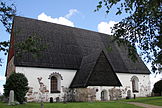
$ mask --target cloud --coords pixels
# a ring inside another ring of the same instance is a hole
[[[53,18],[50,16],[48,16],[44,13],[40,13],[42,14],[38,15],[38,20],[40,20],[50,22],[60,24],[69,26],[74,27],[74,23],[72,22],[66,18],[65,17]]]
[[[114,25],[115,24],[118,22],[112,21],[107,22],[109,23],[105,22],[100,22],[98,25],[98,32],[99,32],[107,34],[112,35],[111,30],[111,29]]]
[[[64,16],[68,19],[73,15],[76,13],[78,13],[78,10],[76,9],[70,9],[68,14]]]

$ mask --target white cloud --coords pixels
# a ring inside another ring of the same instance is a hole
[[[114,21],[110,21],[108,22],[100,22],[98,25],[98,32],[99,32],[107,34],[112,35],[111,31],[111,27],[115,26],[114,25],[114,24],[118,23]]]
[[[64,16],[68,19],[73,15],[76,13],[78,13],[78,10],[76,9],[70,9],[68,14]]]
[[[38,15],[38,20],[40,20],[54,23],[65,25],[74,27],[74,23],[64,17],[54,18],[50,17],[52,16],[48,16],[44,13],[40,13],[42,14]]]

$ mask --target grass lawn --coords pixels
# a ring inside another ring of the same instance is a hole
[[[72,103],[66,103],[68,104],[60,103],[44,103],[44,108],[140,108],[142,107],[138,107],[134,105],[124,103],[127,102],[138,102],[142,103],[155,105],[162,106],[162,96],[160,97],[143,97],[134,99],[122,100],[115,101],[101,102],[94,102],[88,103],[88,102]],[[9,106],[5,103],[0,103],[0,108],[40,108],[40,103],[30,103],[19,105],[13,106]]]
[[[124,103],[118,102],[95,102],[89,103],[85,102],[83,103],[66,103],[68,104],[60,103],[46,103],[44,104],[44,108],[140,108],[142,107],[138,107],[134,105]],[[40,104],[38,103],[29,103],[21,105],[11,106],[9,106],[4,103],[0,103],[0,108],[40,108]]]
[[[120,102],[137,102],[142,103],[155,105],[162,106],[162,96],[158,97],[140,97],[135,99],[121,100],[118,102],[122,101]]]

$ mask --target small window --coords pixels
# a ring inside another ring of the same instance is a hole
[[[50,93],[61,93],[61,80],[63,80],[62,76],[60,76],[62,75],[56,72],[54,72],[49,75],[50,83]]]
[[[58,79],[54,76],[52,76],[51,79],[51,93],[60,93],[60,91],[58,89]]]

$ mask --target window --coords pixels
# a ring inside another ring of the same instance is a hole
[[[132,84],[132,91],[135,92],[139,92],[138,88],[138,84],[139,80],[136,76],[134,76],[131,78]]]
[[[58,84],[57,83],[57,78],[54,76],[52,76],[51,79],[51,93],[54,93],[58,91],[57,88]]]
[[[51,73],[53,74],[49,75],[50,83],[50,93],[60,93],[61,89],[61,84],[62,76],[58,73],[54,72],[56,73]]]

